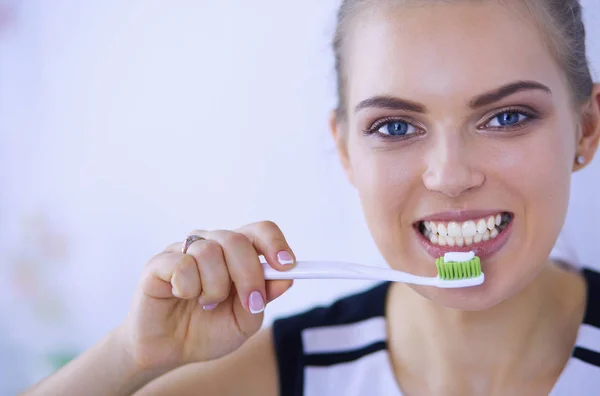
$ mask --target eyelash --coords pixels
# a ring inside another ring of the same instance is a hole
[[[388,117],[377,121],[368,129],[362,132],[368,136],[377,135],[377,139],[384,140],[402,141],[422,134],[422,128],[418,127],[414,122],[402,117]],[[541,115],[532,109],[528,110],[525,110],[521,108],[507,107],[496,112],[492,115],[486,118],[485,124],[481,127],[477,127],[478,130],[486,129],[486,125],[499,116],[506,113],[516,113],[524,115],[528,118],[513,126],[497,127],[487,127],[487,129],[491,129],[494,131],[500,131],[507,132],[520,129],[541,117]],[[408,135],[398,136],[382,134],[377,131],[385,125],[394,122],[401,122],[409,124],[420,131],[420,132]]]
[[[512,131],[521,129],[532,122],[542,117],[540,114],[532,109],[526,110],[522,108],[511,107],[507,107],[496,112],[492,116],[488,117],[484,127],[479,127],[476,129],[484,129],[485,125],[489,124],[492,120],[501,115],[507,113],[516,113],[521,114],[527,116],[527,119],[517,124],[512,126],[500,127],[488,127],[489,129],[497,131]]]
[[[391,140],[396,141],[405,140],[410,138],[414,135],[420,135],[423,129],[415,125],[413,121],[400,117],[388,117],[376,121],[369,129],[363,131],[364,135],[370,136],[373,135],[377,135],[377,139],[386,140]],[[385,125],[396,122],[401,122],[406,123],[412,126],[421,132],[409,135],[398,136],[382,134],[377,131]]]

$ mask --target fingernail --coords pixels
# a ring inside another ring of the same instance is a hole
[[[249,308],[251,313],[253,314],[257,314],[263,312],[265,308],[265,305],[264,300],[261,293],[257,291],[255,291],[250,294],[249,299]]]
[[[208,304],[210,305],[205,305],[204,304],[203,309],[207,311],[211,311],[215,309],[216,308],[218,304]]]
[[[294,263],[294,260],[292,256],[289,252],[285,251],[280,251],[277,255],[278,262],[282,265],[289,265]]]

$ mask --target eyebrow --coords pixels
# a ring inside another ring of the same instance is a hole
[[[503,86],[490,92],[486,93],[475,98],[469,102],[469,106],[474,109],[475,109],[492,104],[506,97],[521,91],[532,90],[539,90],[547,92],[548,94],[552,94],[551,89],[545,85],[534,81],[518,81]]]
[[[377,108],[395,110],[401,110],[420,113],[426,113],[427,111],[425,106],[416,102],[390,96],[375,96],[362,101],[355,107],[355,112],[359,112],[361,110],[369,108]]]
[[[504,85],[491,91],[478,96],[469,101],[469,107],[475,109],[489,105],[518,92],[529,90],[540,90],[552,94],[551,89],[545,85],[534,81],[518,81]],[[364,109],[371,108],[376,108],[396,110],[401,110],[419,113],[426,113],[427,109],[425,105],[412,101],[391,96],[375,96],[362,101],[355,107],[354,111],[358,112]]]

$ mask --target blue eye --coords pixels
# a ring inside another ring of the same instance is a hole
[[[489,127],[500,128],[511,127],[519,124],[529,119],[530,116],[521,112],[515,111],[507,111],[502,113],[501,113],[494,117],[490,121],[486,126]]]
[[[414,133],[418,130],[414,126],[406,122],[402,121],[393,121],[391,122],[387,122],[377,127],[377,132],[382,134],[392,136],[400,136],[409,135]]]

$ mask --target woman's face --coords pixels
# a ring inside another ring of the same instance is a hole
[[[564,222],[576,149],[578,121],[570,101],[570,93],[565,78],[536,27],[518,7],[508,8],[495,2],[462,2],[417,7],[381,8],[362,13],[347,32],[344,53],[344,66],[346,73],[347,120],[336,132],[346,170],[359,193],[367,222],[378,248],[393,268],[421,275],[436,276],[435,259],[448,251],[473,251],[481,258],[486,280],[481,287],[461,289],[416,288],[420,293],[443,305],[461,309],[485,309],[515,294],[536,276],[544,265]]]

